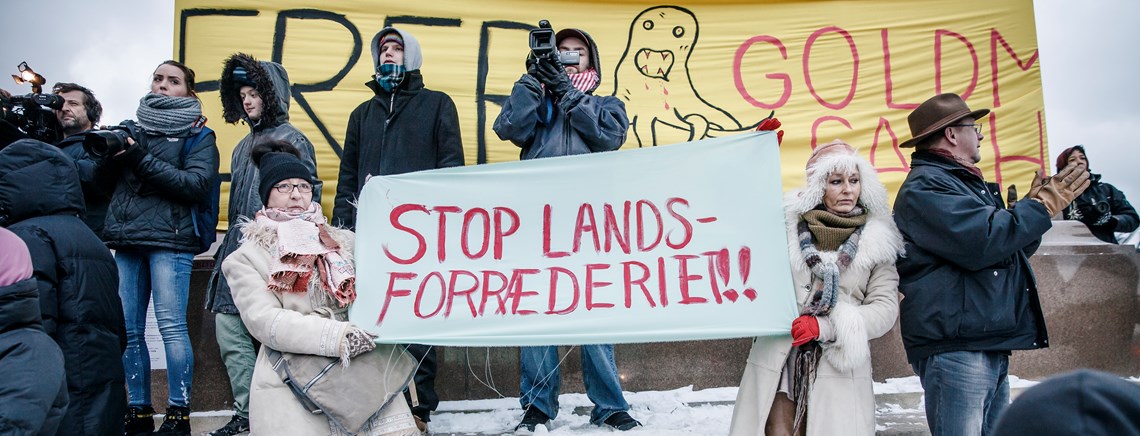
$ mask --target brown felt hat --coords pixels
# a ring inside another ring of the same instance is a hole
[[[912,139],[906,141],[898,146],[903,147],[914,147],[925,138],[966,117],[971,117],[978,120],[990,113],[990,109],[971,110],[959,95],[952,93],[944,93],[931,98],[923,103],[908,116],[908,121],[912,135]]]

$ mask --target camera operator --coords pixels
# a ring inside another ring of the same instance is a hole
[[[617,150],[624,142],[629,124],[624,104],[616,97],[591,95],[601,82],[597,47],[589,35],[579,29],[564,29],[550,37],[549,23],[544,20],[531,35],[532,51],[526,60],[527,71],[515,84],[493,127],[500,140],[509,140],[522,149],[519,157],[523,160]],[[529,434],[556,417],[560,382],[557,346],[531,346],[520,348],[520,403],[526,413],[515,429],[516,434]],[[642,425],[628,414],[629,405],[624,398],[614,359],[613,344],[581,345],[582,369],[588,395],[595,406],[591,414],[591,423],[624,431]]]
[[[85,202],[86,211],[83,220],[101,238],[108,205],[110,201],[110,189],[113,185],[113,180],[99,182],[96,178],[97,163],[84,149],[82,145],[86,132],[94,129],[101,117],[103,108],[91,90],[75,83],[59,82],[54,85],[52,93],[64,98],[63,108],[54,111],[65,137],[56,145],[75,161],[78,168],[80,180]]]
[[[1128,233],[1137,229],[1140,220],[1136,211],[1128,201],[1123,193],[1112,185],[1101,181],[1102,176],[1090,171],[1090,186],[1067,207],[1062,210],[1063,219],[1080,221],[1086,225],[1094,236],[1105,242],[1116,244],[1114,232]],[[1058,171],[1066,165],[1073,162],[1082,163],[1089,167],[1087,156],[1083,145],[1076,145],[1061,152],[1056,161]]]
[[[150,92],[141,99],[136,113],[137,123],[126,121],[109,131],[96,131],[87,136],[87,151],[100,160],[99,171],[114,174],[115,180],[102,238],[114,249],[128,342],[123,358],[126,373],[129,407],[126,416],[126,435],[150,434],[154,429],[149,356],[145,342],[147,305],[152,302],[166,353],[168,394],[164,423],[156,434],[188,436],[191,432],[189,419],[194,357],[187,327],[187,308],[193,259],[207,236],[196,231],[196,208],[211,197],[218,176],[219,154],[214,133],[206,127],[199,100],[194,89],[194,71],[179,62],[170,60],[162,63],[152,72]]]

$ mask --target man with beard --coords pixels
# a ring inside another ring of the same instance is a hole
[[[75,83],[59,82],[53,86],[53,93],[64,98],[63,108],[54,112],[63,130],[64,139],[56,145],[75,161],[79,171],[80,180],[85,202],[86,210],[83,220],[100,238],[110,198],[110,191],[103,186],[111,186],[111,180],[105,185],[99,183],[96,179],[96,162],[86,152],[82,146],[84,134],[95,128],[101,117],[103,110],[101,105],[91,90]]]

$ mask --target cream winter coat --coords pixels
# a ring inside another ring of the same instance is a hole
[[[263,344],[258,354],[250,386],[249,415],[252,435],[326,435],[333,434],[328,420],[322,415],[313,415],[305,409],[273,369],[267,357],[266,346],[283,352],[339,357],[341,340],[352,323],[325,318],[314,314],[314,303],[310,298],[311,293],[283,293],[268,291],[267,284],[270,256],[269,247],[277,243],[275,229],[253,222],[245,223],[243,244],[224,261],[222,269],[231,288],[234,301],[250,334]],[[383,416],[395,422],[400,431],[381,433],[387,435],[416,435],[415,425],[405,400],[398,398],[385,407]],[[347,230],[330,228],[330,235],[344,248],[343,253],[351,261],[354,234]],[[313,286],[319,286],[320,280],[315,278],[309,282]]]
[[[898,316],[898,278],[895,261],[903,246],[901,237],[886,206],[886,191],[878,180],[874,169],[863,159],[852,156],[825,157],[815,167],[826,171],[813,178],[811,172],[806,188],[789,193],[784,199],[792,275],[800,308],[810,297],[811,273],[804,261],[798,245],[797,227],[801,214],[821,204],[826,176],[835,168],[859,167],[861,177],[862,191],[859,202],[867,211],[868,219],[859,242],[857,254],[840,279],[840,299],[829,317],[835,336],[834,342],[823,342],[823,354],[809,398],[806,435],[875,435],[875,405],[872,388],[871,365],[868,341],[883,335],[892,327]],[[790,335],[755,337],[741,382],[730,429],[730,435],[762,435],[792,343]],[[823,252],[822,256],[835,256],[835,252]]]

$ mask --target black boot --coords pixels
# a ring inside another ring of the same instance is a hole
[[[159,430],[154,433],[155,436],[190,436],[191,432],[190,421],[190,411],[188,407],[176,406],[168,406],[164,420]]]
[[[155,412],[151,406],[130,406],[127,411],[125,417],[125,427],[124,436],[149,436],[154,430],[154,425],[153,416]]]

